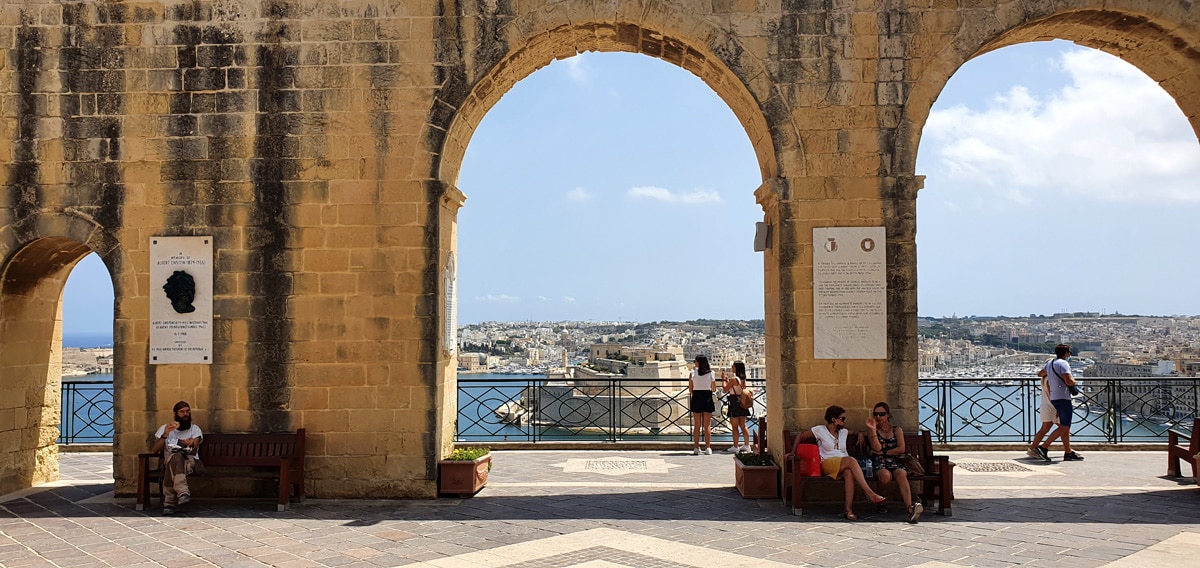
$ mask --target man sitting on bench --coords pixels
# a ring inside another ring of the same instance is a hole
[[[174,421],[160,426],[155,434],[155,441],[152,451],[156,453],[162,451],[164,472],[161,481],[164,500],[163,515],[173,515],[177,506],[187,504],[191,499],[186,476],[194,472],[197,461],[197,456],[203,437],[200,427],[191,422],[190,406],[187,402],[181,401],[173,406]]]

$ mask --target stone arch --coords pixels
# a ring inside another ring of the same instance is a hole
[[[1200,89],[1195,78],[1200,77],[1200,14],[1176,4],[1151,12],[1144,10],[1145,3],[1121,1],[1107,3],[1104,8],[1063,8],[1063,4],[1092,5],[1096,2],[1047,3],[1031,10],[1040,10],[1036,13],[1009,12],[994,19],[964,19],[956,35],[924,63],[925,67],[914,82],[906,104],[898,138],[896,162],[903,172],[915,172],[916,156],[923,128],[934,102],[954,73],[968,61],[985,53],[1020,43],[1061,39],[1100,50],[1123,59],[1141,70],[1161,85],[1176,101],[1196,132],[1200,135]]]
[[[7,439],[0,447],[0,494],[57,479],[60,407],[62,316],[62,295],[67,278],[77,263],[90,253],[96,252],[105,264],[113,284],[115,296],[120,297],[121,283],[113,267],[122,265],[123,251],[115,245],[115,240],[84,214],[70,210],[66,215],[42,215],[35,226],[18,241],[10,231],[0,246],[4,261],[0,268],[0,378],[0,435],[0,439]],[[119,435],[120,411],[114,407],[114,442]],[[121,370],[119,365],[113,368],[118,381]],[[115,313],[115,323],[121,320]]]
[[[440,96],[439,101],[453,108],[438,120],[436,109],[431,123],[434,128],[443,128],[446,134],[437,152],[436,177],[448,187],[456,184],[461,161],[474,130],[487,112],[520,80],[557,59],[563,59],[587,51],[640,53],[681,67],[696,75],[725,101],[744,127],[756,154],[764,181],[779,176],[781,162],[776,152],[793,145],[800,138],[794,124],[768,124],[768,115],[790,116],[787,112],[767,113],[763,110],[783,103],[775,92],[764,62],[743,48],[735,35],[718,28],[702,18],[686,16],[687,11],[682,9],[640,12],[642,19],[602,19],[598,16],[587,20],[570,20],[561,6],[551,5],[522,17],[509,26],[521,35],[510,42],[515,47],[492,64],[475,60],[476,76],[459,102]],[[699,45],[680,39],[690,37],[706,38],[708,45]]]

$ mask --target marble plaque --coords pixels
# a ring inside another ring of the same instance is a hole
[[[813,228],[814,357],[818,359],[883,359],[887,358],[886,276],[885,233],[883,227],[838,227],[834,228]]]
[[[149,364],[212,364],[213,281],[213,239],[209,236],[194,237],[150,237],[150,341]]]

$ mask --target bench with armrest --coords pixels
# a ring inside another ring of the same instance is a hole
[[[1200,476],[1197,475],[1200,450],[1200,417],[1195,417],[1192,422],[1190,431],[1178,425],[1168,431],[1168,476],[1182,477],[1180,462],[1181,458],[1191,466],[1192,476],[1197,478],[1197,482],[1200,483]]]
[[[948,457],[943,455],[934,455],[930,431],[923,430],[917,433],[905,433],[905,451],[918,459],[925,471],[925,475],[908,475],[909,481],[920,483],[920,490],[913,495],[919,497],[925,504],[930,504],[936,499],[938,503],[938,515],[951,516],[952,486],[952,466]],[[790,501],[795,516],[803,514],[802,504],[805,486],[811,484],[836,484],[840,486],[845,482],[825,476],[807,476],[801,475],[798,459],[795,453],[795,445],[800,433],[784,431],[784,439],[786,446],[790,451],[785,458],[783,477],[785,501]],[[851,444],[849,451],[852,457],[864,457],[868,455],[866,448],[858,444]],[[816,444],[813,438],[802,442]]]
[[[279,481],[277,511],[286,511],[290,505],[293,488],[298,501],[303,502],[305,497],[304,468],[305,446],[305,429],[300,429],[293,433],[247,433],[227,434],[213,433],[205,434],[197,457],[204,467],[202,476],[208,478],[219,477],[269,479]],[[161,453],[144,453],[138,455],[138,487],[136,509],[143,510],[150,499],[150,484],[158,484],[158,490],[155,494],[161,502],[161,487],[163,472]]]

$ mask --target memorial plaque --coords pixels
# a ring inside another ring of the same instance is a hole
[[[452,251],[448,258],[443,275],[445,292],[444,305],[443,351],[448,354],[455,354],[457,346],[457,281],[456,256]]]
[[[883,227],[813,228],[814,357],[818,359],[885,359],[887,355],[886,276],[885,233]]]
[[[208,364],[212,363],[213,257],[212,237],[150,237],[150,364],[181,364],[191,363]]]

